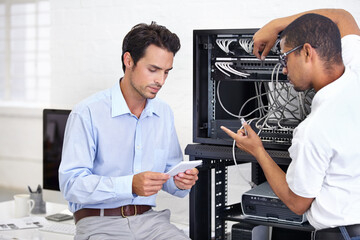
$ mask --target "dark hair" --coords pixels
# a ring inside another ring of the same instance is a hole
[[[288,25],[281,34],[280,39],[285,38],[285,45],[292,48],[303,44],[308,43],[315,48],[317,53],[321,59],[325,62],[325,68],[330,71],[333,64],[338,64],[342,63],[341,36],[339,30],[337,26],[333,21],[326,17],[318,14],[309,13],[311,14],[306,14],[298,18]]]
[[[153,44],[159,47],[167,50],[171,52],[175,55],[180,48],[180,41],[178,37],[175,33],[170,32],[166,27],[156,24],[157,23],[152,21],[150,25],[142,23],[134,26],[131,30],[125,37],[123,41],[122,54],[122,66],[125,73],[125,66],[124,62],[123,57],[126,52],[130,53],[135,66],[139,59],[143,57],[148,46]]]

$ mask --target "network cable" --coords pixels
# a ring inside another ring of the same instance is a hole
[[[215,62],[215,66],[223,73],[227,76],[230,77],[230,74],[227,72],[229,72],[235,75],[242,77],[246,77],[250,76],[250,74],[238,71],[230,66],[234,64],[231,62]]]
[[[216,43],[224,52],[228,54],[230,53],[234,54],[235,53],[231,51],[230,52],[229,47],[232,42],[238,41],[235,39],[216,39]]]
[[[239,119],[243,117],[247,118],[257,112],[259,116],[251,120],[257,120],[255,126],[260,132],[265,127],[272,129],[278,128],[284,131],[291,131],[294,129],[282,125],[283,122],[294,122],[298,123],[304,119],[310,112],[311,96],[311,90],[304,93],[296,93],[292,86],[288,83],[284,82],[279,82],[278,77],[281,67],[278,63],[274,68],[272,73],[271,80],[268,84],[264,84],[265,92],[262,92],[262,82],[256,83],[255,81],[255,86],[256,96],[254,96],[245,101],[240,108],[239,114],[233,113],[226,109],[221,100],[220,94],[220,90],[221,81],[218,81],[216,95],[220,105],[225,112],[234,117]],[[257,107],[248,113],[243,113],[243,110],[250,101],[257,101]],[[275,120],[276,124],[271,127],[268,123],[269,120]],[[262,97],[266,95],[268,100],[266,106],[263,102]]]
[[[254,42],[252,39],[245,39],[243,38],[238,40],[239,44],[248,54],[252,55],[253,50],[253,46]]]

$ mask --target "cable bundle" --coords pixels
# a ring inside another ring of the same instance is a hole
[[[281,64],[277,64],[274,68],[272,73],[271,82],[267,83],[263,82],[254,82],[254,84],[256,95],[244,102],[240,109],[238,114],[234,114],[227,110],[221,101],[220,94],[220,90],[221,81],[218,81],[216,93],[219,103],[223,110],[230,115],[239,119],[249,117],[255,113],[258,112],[259,117],[248,119],[248,124],[252,124],[250,123],[256,120],[255,127],[259,130],[257,134],[260,135],[262,130],[271,130],[275,129],[284,131],[293,130],[281,125],[283,121],[295,121],[299,123],[301,121],[310,113],[310,109],[311,101],[315,93],[313,89],[302,92],[296,92],[293,88],[293,86],[286,82],[279,82],[278,77],[281,66]],[[253,182],[245,178],[241,172],[237,163],[235,151],[236,142],[234,139],[232,149],[233,161],[239,172],[239,174],[252,188],[257,185]],[[257,101],[257,107],[248,113],[243,113],[244,106],[252,101]],[[264,105],[263,96],[267,97],[268,103]],[[268,124],[271,119],[272,124]],[[265,88],[265,92],[261,91]],[[277,122],[277,126],[273,124]]]
[[[234,114],[227,110],[221,101],[220,94],[220,90],[221,81],[218,82],[217,89],[217,98],[221,107],[222,107],[224,111],[230,115],[239,119],[243,118],[247,118],[258,112],[258,117],[248,119],[248,122],[256,121],[255,127],[259,129],[258,136],[263,129],[270,129],[293,130],[283,126],[284,121],[290,121],[300,123],[310,112],[310,108],[311,100],[314,94],[314,90],[308,90],[304,92],[296,92],[290,84],[286,82],[278,82],[278,76],[281,66],[279,63],[274,68],[272,75],[271,82],[267,83],[263,82],[254,82],[254,84],[256,95],[244,102],[240,109],[238,114]],[[252,101],[257,101],[257,107],[248,113],[244,113],[243,110],[247,104]],[[263,96],[267,96],[267,101],[266,105],[263,101]],[[271,119],[272,124],[268,124]],[[264,88],[266,92],[262,92]],[[275,80],[273,79],[275,74]],[[277,124],[274,126],[274,122]]]
[[[238,41],[235,39],[216,39],[216,42],[219,47],[226,53],[228,54],[230,53],[234,54],[235,53],[229,50],[229,45],[233,42]]]
[[[243,77],[247,77],[251,75],[250,74],[238,71],[230,66],[234,64],[231,62],[215,62],[215,66],[223,73],[227,76],[230,77],[230,74],[227,72],[229,72],[235,75]]]
[[[239,44],[248,54],[252,55],[253,49],[253,45],[254,43],[252,39],[239,39]]]

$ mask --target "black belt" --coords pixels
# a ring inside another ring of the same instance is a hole
[[[134,216],[142,214],[147,211],[151,209],[151,206],[145,205],[127,205],[125,206],[124,206],[112,209],[104,209],[103,216],[121,216],[123,217]],[[98,209],[94,209],[84,208],[75,212],[74,215],[75,223],[76,223],[83,218],[93,216],[100,216],[102,210]]]
[[[341,232],[339,227],[334,227],[336,228],[329,228],[316,231],[315,236],[315,240],[343,240],[344,238]],[[356,225],[351,225],[345,226],[345,228],[347,231],[350,237],[350,238],[355,237],[360,237],[360,224],[354,224]]]

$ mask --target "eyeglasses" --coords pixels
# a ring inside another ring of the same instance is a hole
[[[304,44],[303,44],[301,45],[300,45],[286,52],[279,55],[279,61],[282,66],[283,67],[287,67],[287,55],[288,55],[293,52],[303,47]]]

